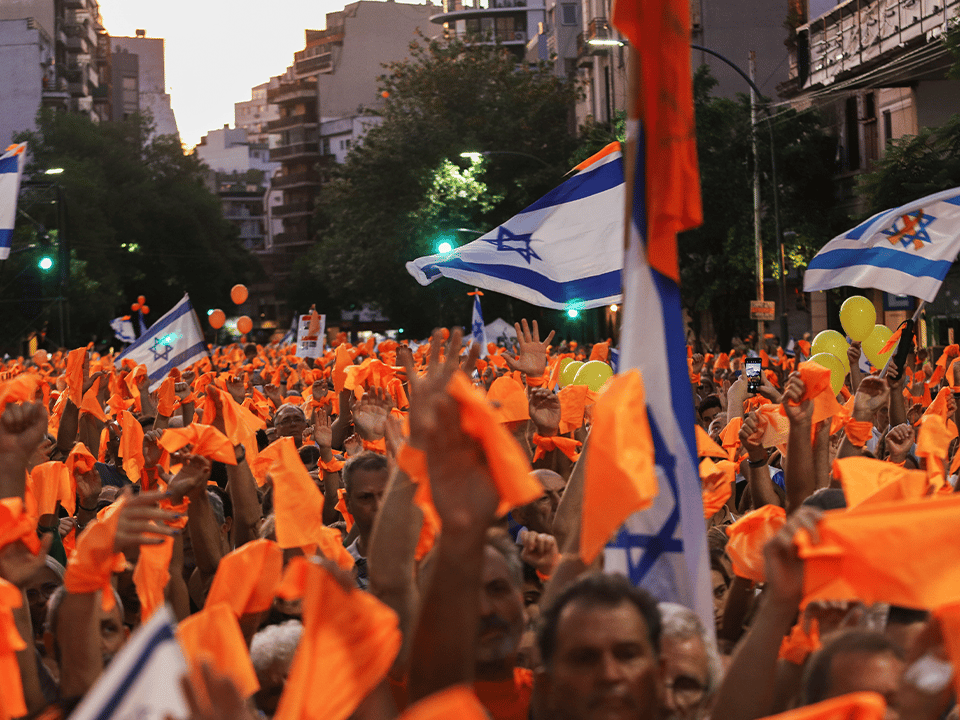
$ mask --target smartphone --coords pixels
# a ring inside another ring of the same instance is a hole
[[[761,385],[762,361],[758,358],[746,358],[744,364],[749,393],[756,393]]]

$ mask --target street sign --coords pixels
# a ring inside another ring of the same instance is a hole
[[[771,322],[776,319],[775,302],[771,301],[750,301],[750,319]]]

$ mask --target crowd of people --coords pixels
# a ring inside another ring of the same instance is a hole
[[[960,661],[960,564],[952,557],[960,500],[956,495],[960,347],[910,352],[905,368],[861,372],[859,344],[849,346],[849,373],[838,395],[802,341],[795,355],[768,343],[759,352],[764,371],[754,393],[742,371],[748,348],[688,356],[714,608],[714,625],[683,605],[661,601],[580,553],[586,457],[607,437],[590,437],[593,406],[604,393],[557,382],[565,359],[608,361],[610,343],[557,342],[523,320],[515,346],[480,348],[457,331],[438,331],[416,350],[390,340],[352,345],[342,335],[316,360],[297,357],[292,346],[222,346],[194,365],[151,380],[145,367],[83,348],[6,362],[0,388],[0,718],[69,716],[138,628],[163,607],[170,608],[189,671],[181,680],[191,717],[200,720],[490,717],[494,720],[611,718],[752,720],[768,716],[936,720],[957,714],[954,671]]]

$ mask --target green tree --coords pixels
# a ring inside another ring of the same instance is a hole
[[[25,175],[43,179],[42,170],[56,166],[64,170],[56,179],[65,193],[67,216],[67,239],[72,255],[69,290],[71,342],[112,338],[108,323],[115,316],[128,312],[132,299],[144,294],[157,315],[174,304],[187,291],[197,309],[221,304],[231,285],[249,280],[254,270],[254,261],[238,240],[235,227],[223,218],[219,199],[204,186],[205,168],[195,156],[185,155],[179,141],[173,136],[152,136],[151,122],[140,115],[124,121],[96,124],[81,115],[40,111],[36,131],[21,134],[17,141],[27,141],[32,160]],[[18,250],[36,242],[40,228],[56,228],[55,219],[33,222],[20,216],[12,260],[19,256]],[[31,306],[17,318],[5,317],[3,329],[16,334],[16,325],[32,321]],[[4,297],[25,289],[22,281],[5,288],[0,280],[0,294]],[[23,258],[32,257],[33,251],[24,251]],[[4,274],[12,278],[16,266]],[[14,343],[18,338],[5,333]]]
[[[915,199],[960,185],[960,115],[953,115],[944,125],[934,128],[924,128],[915,136],[905,136],[893,141],[888,147],[883,157],[876,163],[872,172],[864,177],[860,188],[868,202],[868,215],[903,204]]]
[[[518,66],[515,57],[501,47],[422,38],[411,44],[411,58],[388,65],[379,85],[385,99],[381,124],[371,129],[321,191],[318,202],[316,247],[301,265],[292,300],[296,306],[311,302],[318,286],[329,294],[330,310],[368,301],[379,305],[391,319],[420,335],[438,322],[466,322],[469,303],[464,285],[441,280],[424,289],[405,271],[405,262],[436,252],[437,237],[461,227],[475,232],[459,233],[460,245],[508,218],[561,182],[577,142],[569,132],[570,112],[576,94],[572,84],[553,75],[547,66]],[[517,301],[490,295],[484,298],[486,315],[502,312],[515,316],[528,308]],[[492,152],[482,162],[459,156],[464,152]],[[446,310],[444,298],[463,296]]]
[[[712,315],[720,346],[728,346],[731,335],[749,328],[749,301],[756,296],[756,265],[754,243],[750,107],[748,96],[740,95],[736,101],[710,95],[717,82],[703,65],[694,74],[694,97],[704,222],[700,227],[678,236],[684,302],[691,311],[697,332],[701,311],[722,308]],[[795,267],[803,268],[821,246],[842,228],[844,221],[837,209],[833,182],[835,141],[825,133],[816,112],[779,111],[772,121],[777,170],[781,230],[797,233],[785,241],[786,254]],[[770,137],[762,111],[759,129],[759,155],[761,175],[762,226],[766,277],[779,277],[771,192]]]

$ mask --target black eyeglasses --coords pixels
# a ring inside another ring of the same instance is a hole
[[[697,704],[702,700],[707,687],[696,678],[684,675],[678,675],[670,681],[665,682],[665,687],[673,692],[677,704],[687,707]]]
[[[26,593],[28,602],[35,603],[42,599],[42,600],[46,601],[53,595],[60,586],[60,582],[49,582],[41,585],[39,589],[31,588],[27,589]]]

